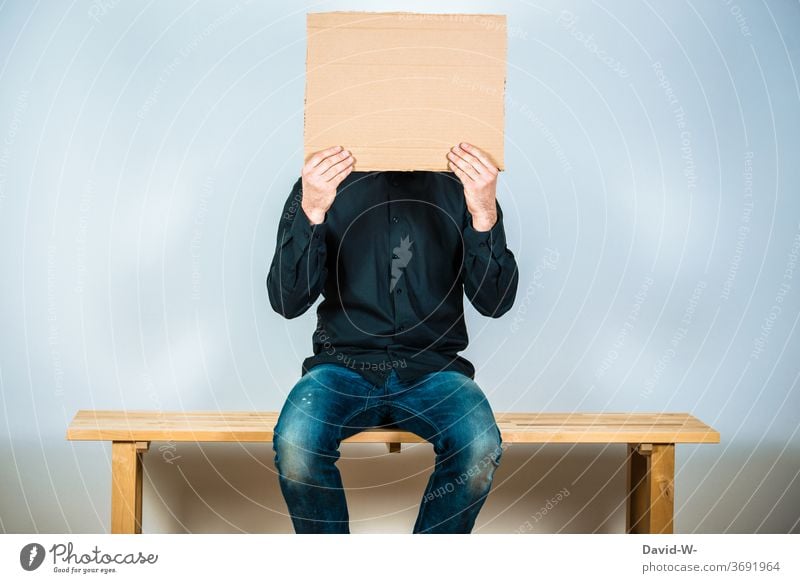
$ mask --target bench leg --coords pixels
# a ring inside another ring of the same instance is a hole
[[[674,444],[665,443],[659,444],[632,444],[627,445],[628,452],[626,476],[627,487],[626,510],[626,533],[673,534],[674,494]]]
[[[111,534],[141,534],[142,508],[142,455],[149,447],[149,442],[113,441],[112,446],[112,479]]]

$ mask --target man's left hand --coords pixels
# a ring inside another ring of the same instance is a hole
[[[476,231],[488,231],[493,227],[497,219],[496,208],[496,184],[499,171],[489,160],[488,156],[481,150],[467,143],[462,143],[450,149],[447,155],[449,168],[456,174],[463,184],[467,207],[472,217],[473,227]]]

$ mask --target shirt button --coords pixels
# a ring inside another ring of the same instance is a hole
[[[405,327],[401,325],[398,329],[400,332],[404,331]]]
[[[398,223],[399,221],[398,217],[397,216],[393,216],[391,220],[392,220],[393,223]]]
[[[397,288],[396,291],[397,294],[402,294],[402,290],[401,288]]]

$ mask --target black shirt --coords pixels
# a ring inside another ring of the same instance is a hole
[[[321,363],[339,363],[359,372],[369,381],[380,386],[392,369],[406,382],[433,371],[456,370],[474,378],[474,366],[458,354],[469,344],[463,310],[464,293],[480,314],[497,318],[512,308],[518,285],[518,271],[514,254],[507,248],[501,208],[497,203],[497,221],[489,232],[474,231],[460,180],[451,172],[352,172],[338,187],[336,196],[321,225],[312,225],[301,206],[301,178],[296,181],[285,204],[278,231],[276,249],[266,281],[271,308],[288,319],[307,312],[321,293],[324,299],[317,308],[317,327],[313,334],[313,355],[303,360],[301,374]]]

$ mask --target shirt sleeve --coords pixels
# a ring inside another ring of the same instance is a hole
[[[463,231],[464,249],[464,289],[466,296],[480,314],[496,318],[502,316],[513,306],[518,286],[518,271],[515,255],[507,248],[502,211],[498,202],[496,202],[497,218],[496,222],[490,230],[485,232],[477,231],[473,228],[471,215],[467,212]]]
[[[327,218],[320,224],[315,225],[310,222],[301,205],[302,195],[302,178],[297,179],[285,204],[279,225],[275,251],[266,281],[269,299],[273,310],[287,318],[294,318],[306,312],[319,296],[324,287],[327,274],[326,265],[326,236],[328,227]]]

